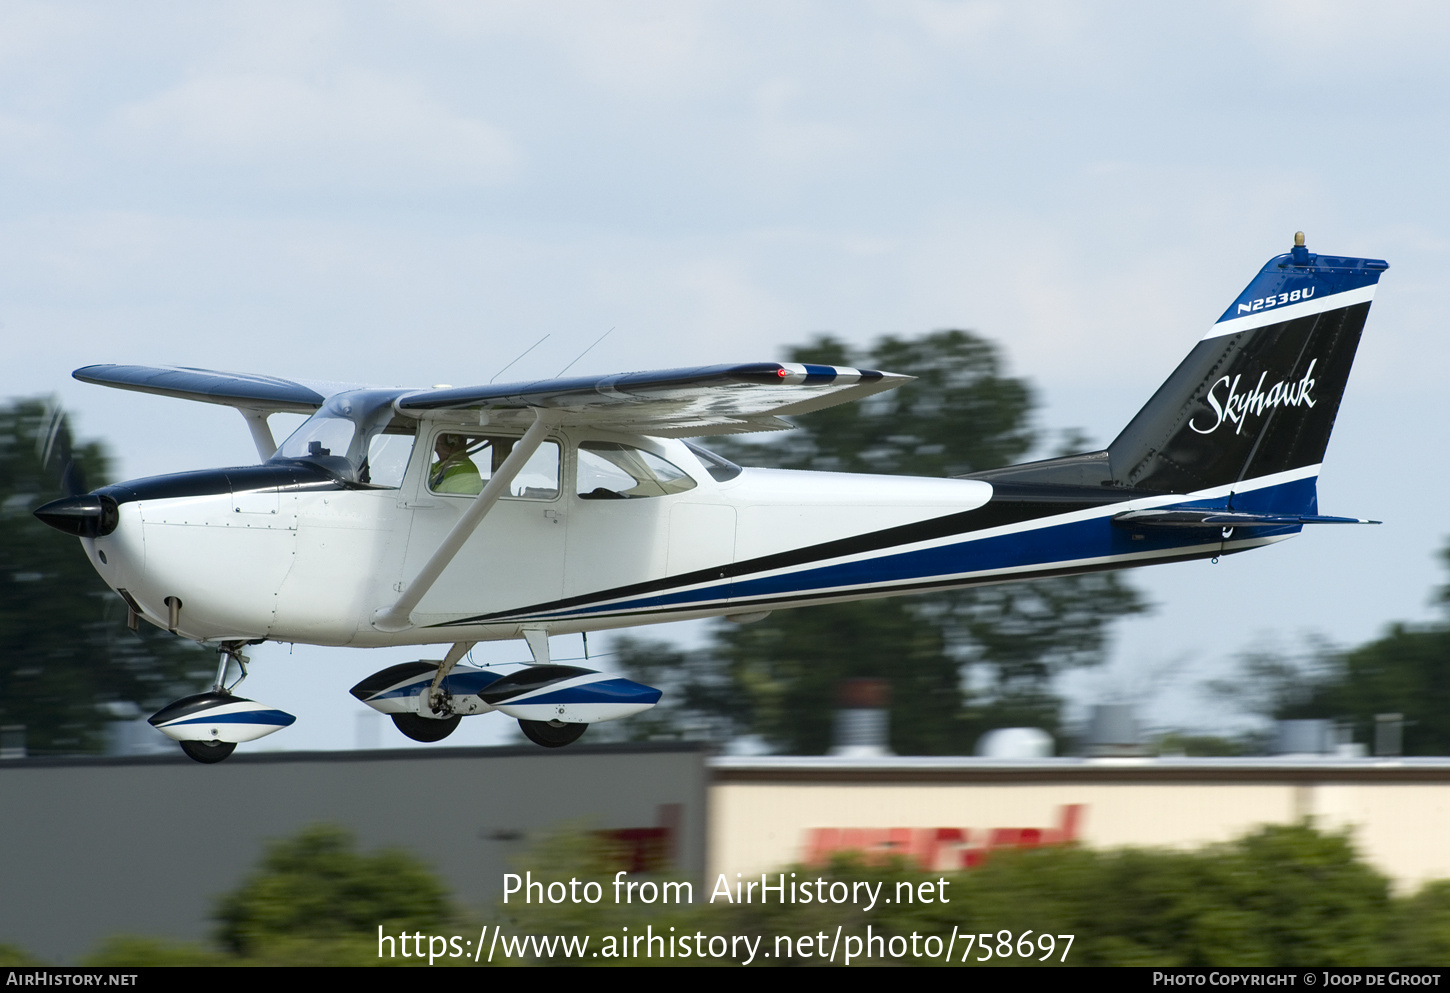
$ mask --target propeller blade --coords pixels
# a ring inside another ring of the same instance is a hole
[[[56,400],[47,407],[45,420],[37,437],[37,455],[45,471],[54,474],[65,497],[74,497],[88,492],[84,475],[75,457],[72,437],[64,410]]]

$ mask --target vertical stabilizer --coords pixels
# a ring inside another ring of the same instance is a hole
[[[1310,254],[1301,232],[1292,251],[1269,261],[1107,450],[1112,483],[1137,489],[1183,493],[1224,486],[1321,463],[1379,276],[1388,266],[1385,261]]]

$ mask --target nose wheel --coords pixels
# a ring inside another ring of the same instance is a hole
[[[206,764],[212,764],[222,761],[231,755],[236,747],[236,743],[217,741],[186,740],[179,743],[184,753],[195,761]]]
[[[297,718],[273,707],[236,696],[233,691],[246,677],[247,658],[241,653],[246,643],[239,641],[224,642],[219,649],[220,661],[212,689],[174,702],[148,718],[148,724],[177,741],[186,757],[204,764],[213,764],[223,761],[233,753],[238,742],[254,740],[291,725]],[[234,660],[241,671],[237,679],[228,686],[227,679],[229,666]]]
[[[230,695],[247,677],[247,664],[249,660],[242,652],[244,644],[240,642],[225,642],[218,648],[219,662],[212,693]],[[178,741],[184,754],[195,761],[205,764],[215,764],[227,758],[235,751],[236,743],[218,740],[191,739]],[[229,666],[234,660],[238,666],[239,676],[229,687],[226,683]]]

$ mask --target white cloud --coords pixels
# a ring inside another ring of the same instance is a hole
[[[540,3],[515,0],[487,3],[422,0],[408,6],[402,15],[432,34],[432,41],[455,51],[501,43],[529,53],[549,75],[557,73],[566,86],[582,84],[651,103],[682,101],[726,77],[738,60],[739,33],[729,25],[734,4],[640,0],[604,4],[583,0]]]
[[[256,170],[276,185],[287,187],[333,184],[369,187],[386,185],[405,188],[413,184],[494,185],[512,176],[521,156],[511,139],[493,125],[449,111],[414,82],[354,72],[323,84],[277,75],[236,73],[192,78],[151,98],[120,108],[110,124],[110,137],[130,154],[163,163],[179,156],[188,161]]]
[[[790,78],[775,78],[757,87],[753,95],[752,133],[756,155],[751,158],[752,165],[764,183],[799,182],[803,173],[815,176],[834,171],[837,160],[847,156],[858,158],[868,155],[871,150],[864,134],[845,124],[813,118],[813,111],[819,112],[821,107],[806,107],[801,82]]]
[[[1243,41],[1282,59],[1285,72],[1314,74],[1341,65],[1346,57],[1352,59],[1357,68],[1356,76],[1321,79],[1313,75],[1301,76],[1302,83],[1331,98],[1336,90],[1352,89],[1366,82],[1365,75],[1397,74],[1441,66],[1450,29],[1450,13],[1442,3],[1410,0],[1381,4],[1366,4],[1349,0],[1286,0],[1276,3],[1247,2],[1238,5],[1238,17],[1244,22]]]
[[[29,68],[42,67],[54,54],[57,48],[73,45],[78,37],[88,33],[88,19],[65,5],[15,0],[0,6],[0,66],[11,70],[22,64]]]

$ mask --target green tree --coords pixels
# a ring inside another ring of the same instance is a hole
[[[1234,679],[1208,683],[1209,690],[1253,713],[1276,720],[1327,719],[1351,727],[1358,742],[1373,742],[1377,714],[1400,714],[1404,720],[1402,750],[1407,755],[1450,755],[1450,589],[1447,585],[1436,596],[1448,612],[1445,620],[1419,625],[1392,623],[1381,637],[1347,650],[1316,643],[1302,657],[1271,650],[1248,653],[1241,659]],[[1450,567],[1449,546],[1441,554]]]
[[[848,677],[888,679],[891,689],[891,746],[900,754],[950,754],[970,750],[981,733],[994,727],[1025,724],[1057,729],[1061,704],[1050,684],[1064,669],[1101,662],[1111,620],[1146,608],[1139,594],[1116,574],[1101,574],[776,612],[758,624],[718,626],[713,650],[693,656],[685,680],[675,676],[648,734],[659,734],[669,719],[680,727],[760,734],[781,751],[821,753],[830,746],[837,684]],[[824,336],[790,352],[792,361],[890,370],[918,377],[906,387],[801,417],[796,430],[759,441],[721,439],[714,447],[741,464],[794,469],[941,476],[959,475],[1021,461],[1039,439],[1029,424],[1034,398],[1026,381],[1006,375],[996,346],[969,332],[949,329],[911,340],[887,336],[859,355],[839,340]],[[657,647],[631,640],[620,644],[620,664],[643,678]]]
[[[8,944],[0,943],[0,967],[19,967],[43,965],[44,963],[37,959],[21,948]]]
[[[1390,962],[1401,965],[1450,965],[1450,880],[1438,880],[1426,884],[1420,891],[1397,902],[1395,918],[1387,929],[1391,942],[1387,956]]]
[[[95,753],[102,749],[107,715],[101,705],[125,701],[152,710],[206,683],[214,664],[213,657],[195,646],[143,624],[137,633],[125,628],[126,605],[97,576],[78,541],[49,528],[31,515],[36,507],[62,495],[59,473],[41,464],[40,452],[51,421],[46,404],[38,400],[16,400],[0,405],[0,726],[24,726],[29,754]],[[90,485],[101,485],[108,475],[107,456],[98,442],[74,446],[75,463]]]
[[[618,664],[633,678],[664,692],[660,705],[628,719],[593,726],[588,741],[622,740],[641,741],[656,739],[724,740],[749,724],[752,705],[737,692],[729,673],[711,651],[687,651],[669,643],[623,635],[611,645]]]
[[[1004,375],[1002,359],[992,343],[967,331],[945,330],[914,339],[882,338],[868,353],[854,354],[845,343],[826,335],[789,351],[791,362],[875,368],[916,377],[915,382],[856,403],[837,405],[801,418],[795,430],[760,441],[719,440],[714,447],[746,464],[792,469],[952,477],[1021,460],[1038,440],[1029,422],[1034,402],[1028,382]]]
[[[776,939],[837,932],[858,939],[869,925],[880,936],[937,936],[943,949],[951,936],[990,934],[991,965],[1045,965],[1075,966],[1312,966],[1445,965],[1450,962],[1450,882],[1433,882],[1413,896],[1394,898],[1387,879],[1359,858],[1346,834],[1320,831],[1307,823],[1265,826],[1241,839],[1192,851],[1137,849],[1098,851],[1074,845],[994,850],[981,867],[955,873],[925,872],[905,859],[869,860],[848,852],[825,866],[787,866],[779,870],[798,879],[866,883],[885,897],[866,908],[853,903],[709,902],[709,885],[694,892],[694,904],[616,903],[609,897],[618,855],[605,835],[574,829],[541,838],[519,864],[542,882],[598,881],[605,896],[598,904],[572,900],[498,903],[488,916],[509,936],[589,936],[591,952],[624,933],[743,935],[762,939],[758,965],[824,964],[824,947],[807,959],[777,957]],[[273,845],[256,874],[221,903],[219,938],[227,950],[137,936],[111,938],[86,960],[87,965],[422,965],[418,956],[380,958],[377,933],[478,934],[478,926],[453,918],[439,882],[417,860],[396,851],[361,855],[341,829],[317,826]],[[896,900],[898,883],[915,890],[944,878],[950,902]],[[630,966],[724,964],[730,959],[641,957],[637,949],[619,961]],[[998,957],[997,933],[1030,934],[1030,957],[1014,940],[1010,957]],[[984,949],[957,942],[953,962],[984,961]],[[538,963],[608,965],[608,955],[582,960],[562,956]],[[0,961],[24,965],[32,960],[22,950],[0,947]],[[472,965],[470,956],[439,958],[440,965]],[[903,956],[896,963],[928,964]]]
[[[386,934],[406,932],[440,933],[454,918],[443,883],[415,858],[397,849],[370,854],[357,853],[352,835],[339,827],[317,825],[271,845],[258,871],[239,889],[222,900],[218,909],[218,941],[229,953],[250,958],[290,959],[289,948],[298,950],[304,960],[330,944],[342,950],[344,959],[366,944],[367,957],[376,960],[378,927]]]
[[[761,965],[826,964],[820,959],[775,958],[776,937],[838,933],[859,938],[869,924],[877,935],[909,935],[960,936],[952,959],[1020,966],[1068,965],[1133,966],[1334,966],[1445,963],[1447,887],[1434,883],[1414,898],[1395,901],[1387,879],[1359,858],[1347,836],[1301,824],[1268,826],[1232,842],[1191,851],[1129,849],[1098,851],[1071,845],[994,851],[981,867],[958,873],[925,872],[903,858],[867,861],[852,852],[824,866],[789,866],[779,870],[798,879],[866,883],[886,897],[869,908],[847,904],[758,901],[735,904],[706,903],[702,892],[693,906],[511,904],[499,908],[513,933],[592,935],[590,948],[599,948],[602,935],[652,926],[655,932],[746,935],[763,938]],[[535,853],[528,864],[551,866],[550,877],[610,880],[599,839],[579,835],[550,838],[547,859]],[[917,902],[896,899],[898,882],[915,890],[944,878],[949,901]],[[1014,939],[1009,957],[999,957],[997,935],[1004,929],[1017,938],[1030,931],[1031,956],[1022,956]],[[964,937],[989,934],[989,951],[967,945]],[[631,965],[672,964],[670,959],[630,958]],[[1052,951],[1036,940],[1052,934]],[[929,964],[904,956],[895,963]]]
[[[1189,852],[1130,849],[1101,852],[1063,846],[994,854],[983,868],[963,876],[951,907],[939,910],[942,924],[959,899],[971,912],[962,929],[1007,928],[1017,932],[1030,928],[1077,935],[1069,965],[1262,966],[1384,964],[1383,940],[1393,911],[1388,881],[1359,858],[1345,835],[1317,831],[1308,824],[1268,826],[1233,842]]]
[[[1326,718],[1353,725],[1358,741],[1372,741],[1377,714],[1401,713],[1406,722],[1402,744],[1405,755],[1450,755],[1450,628],[1442,623],[1417,627],[1396,623],[1382,637],[1347,651],[1325,655],[1308,681],[1309,692],[1275,711],[1279,719]]]

